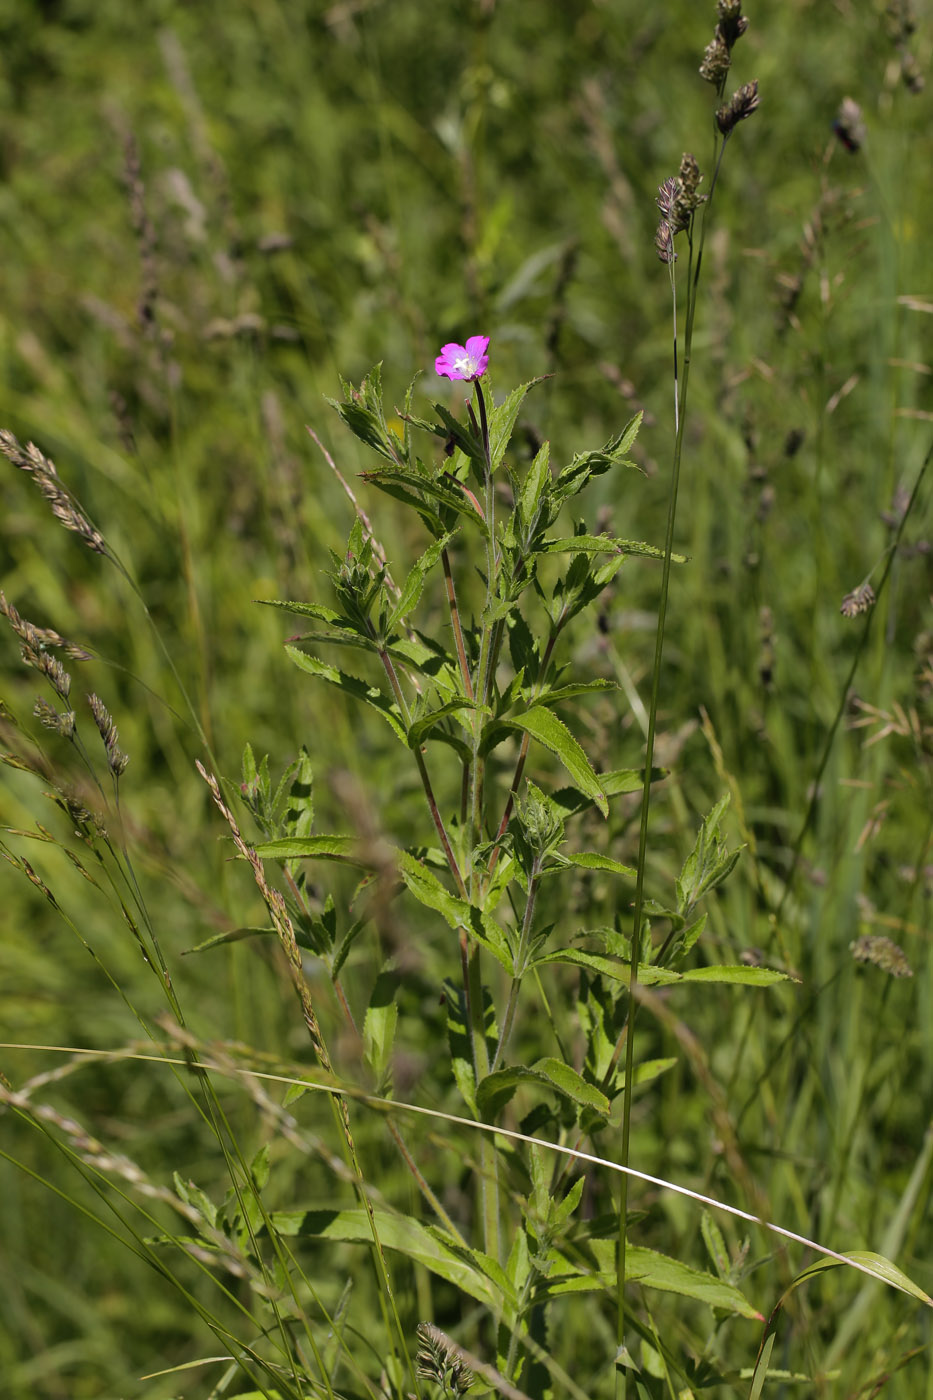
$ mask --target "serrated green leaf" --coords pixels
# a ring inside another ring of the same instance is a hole
[[[194,1207],[212,1229],[217,1226],[217,1208],[207,1195],[191,1180],[185,1181],[177,1172],[173,1172],[173,1178],[176,1194],[186,1204]]]
[[[644,782],[644,771],[635,769],[625,769],[599,773],[600,788],[608,798],[641,790]],[[588,809],[592,804],[591,800],[576,788],[566,787],[553,792],[552,797],[565,811],[569,815],[580,813]],[[669,770],[661,768],[652,768],[652,782],[659,781],[668,776]]]
[[[437,562],[455,532],[449,532],[434,541],[415,563],[401,588],[401,594],[386,624],[386,630],[391,631],[399,621],[413,611],[420,598],[427,575]]]
[[[491,458],[493,471],[497,469],[504,456],[523,400],[531,388],[549,378],[545,374],[514,388],[499,406],[492,408],[488,415]]]
[[[535,553],[608,554],[657,558],[664,558],[665,550],[661,547],[652,546],[644,542],[604,536],[581,535],[541,541],[535,548]],[[686,556],[677,553],[671,553],[672,563],[686,563]]]
[[[563,858],[570,865],[586,869],[600,870],[634,879],[638,873],[635,869],[601,854],[592,852],[563,853]]]
[[[629,1244],[626,1249],[626,1280],[693,1299],[723,1311],[757,1321],[763,1321],[762,1316],[735,1286],[656,1251],[640,1246]],[[587,1243],[597,1262],[597,1272],[588,1274],[576,1267],[568,1268],[568,1261],[555,1251],[555,1262],[543,1291],[550,1297],[565,1293],[591,1291],[596,1288],[606,1288],[614,1294],[616,1287],[616,1248],[614,1239],[594,1239]]]
[[[258,605],[276,608],[300,616],[307,616],[330,625],[349,628],[359,630],[358,626],[331,608],[321,605],[302,602],[271,599],[258,599],[254,600]]]
[[[427,714],[421,716],[412,723],[408,730],[408,743],[410,748],[415,749],[420,747],[428,735],[441,720],[450,715],[466,709],[476,709],[483,708],[476,702],[463,698],[459,698],[448,702]],[[450,739],[449,735],[439,736]]]
[[[261,859],[290,860],[309,858],[333,860],[366,870],[373,869],[372,862],[361,855],[358,838],[342,835],[317,835],[319,836],[284,837],[257,844],[254,849]]]
[[[739,965],[722,965],[689,969],[676,975],[678,980],[689,982],[705,982],[756,987],[768,987],[783,982],[799,983],[799,979],[787,973],[763,967]]]
[[[366,1059],[378,1081],[382,1081],[389,1067],[398,1018],[398,1008],[395,997],[400,981],[400,974],[391,968],[382,972],[378,977],[364,1017],[363,1030],[363,1045]]]
[[[582,695],[610,691],[616,691],[620,688],[617,682],[604,678],[600,678],[587,682],[571,683],[545,691],[535,697],[535,704],[552,705]]]
[[[544,705],[533,705],[525,713],[495,721],[495,727],[515,728],[527,733],[555,755],[567,770],[576,785],[597,807],[604,816],[608,816],[608,804],[598,778],[581,746],[561,720]]]
[[[530,1066],[511,1066],[493,1072],[480,1081],[476,1093],[477,1106],[481,1114],[491,1121],[512,1097],[521,1084],[536,1084],[559,1093],[584,1107],[594,1110],[607,1118],[610,1111],[610,1101],[597,1089],[588,1083],[573,1069],[557,1059],[545,1058]]]
[[[398,852],[398,871],[406,886],[418,901],[441,915],[452,929],[466,928],[483,946],[487,947],[510,974],[514,971],[513,960],[503,931],[492,917],[466,901],[452,894],[425,865],[407,852]]]
[[[379,688],[368,684],[361,679],[348,674],[322,662],[292,645],[286,645],[285,649],[290,658],[300,669],[337,687],[344,693],[369,705],[387,722],[401,742],[407,745],[406,732],[397,708]]]
[[[643,964],[639,969],[638,980],[643,986],[672,985],[683,982],[702,982],[764,987],[797,980],[788,974],[767,968],[739,966],[719,966],[691,969],[681,972],[650,964]],[[573,948],[563,948],[534,959],[534,964],[565,963],[592,971],[627,985],[631,974],[628,961]]]
[[[571,463],[560,471],[557,480],[557,489],[562,499],[567,499],[582,490],[591,477],[601,475],[614,466],[638,467],[625,456],[634,441],[641,423],[643,414],[639,411],[628,423],[624,429],[601,448],[574,455]]]
[[[408,485],[404,479],[398,480],[396,474],[388,471],[384,473],[376,471],[362,474],[366,480],[385,493],[415,510],[430,533],[436,536],[443,534],[445,528],[440,516],[427,504],[420,490]]]
[[[549,456],[549,443],[545,440],[525,476],[518,499],[521,517],[525,530],[530,535],[536,526],[542,496],[550,479]]]
[[[471,496],[453,476],[447,473],[436,477],[423,476],[411,471],[400,469],[379,469],[361,474],[364,479],[413,506],[421,513],[428,512],[434,523],[432,531],[438,534],[445,532],[440,516],[430,509],[429,502],[452,511],[485,530],[485,523]]]
[[[570,1066],[553,1057],[545,1057],[535,1062],[532,1068],[547,1079],[562,1093],[580,1105],[594,1110],[607,1116],[609,1112],[609,1101],[601,1091],[583,1079],[581,1075]]]
[[[494,1311],[502,1305],[501,1295],[487,1273],[471,1261],[469,1252],[457,1247],[456,1241],[445,1235],[436,1227],[429,1229],[411,1217],[375,1209],[376,1228],[382,1247],[399,1252]],[[273,1225],[280,1235],[292,1238],[297,1236],[372,1246],[372,1232],[366,1211],[360,1207],[343,1210],[276,1211],[272,1216]]]

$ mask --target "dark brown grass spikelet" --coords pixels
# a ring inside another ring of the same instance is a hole
[[[742,0],[717,0],[717,7],[718,19],[717,32],[730,50],[739,38],[745,33],[748,27],[748,19],[742,15]]]
[[[727,137],[737,124],[751,116],[759,107],[758,81],[754,80],[743,85],[733,93],[729,103],[719,109],[716,114],[716,119],[720,132]]]
[[[5,429],[0,429],[0,452],[15,466],[31,475],[41,493],[49,503],[53,513],[66,528],[79,534],[89,548],[101,554],[107,554],[107,549],[104,539],[78,507],[59,479],[55,466],[33,443],[28,443],[24,449],[13,434]]]
[[[874,964],[893,977],[900,978],[913,977],[913,971],[903,950],[888,937],[880,935],[864,935],[850,943],[850,952],[855,960]]]
[[[699,70],[701,77],[720,89],[731,65],[731,50],[738,39],[748,29],[748,19],[741,14],[742,0],[717,0],[718,21],[713,38],[707,46]]]
[[[123,774],[130,758],[118,746],[118,732],[112,718],[103,703],[95,693],[87,697],[97,727],[105,746],[108,764],[113,775],[118,778]]]
[[[698,193],[698,186],[702,179],[697,162],[691,153],[684,153],[677,177],[669,177],[659,187],[656,202],[661,215],[655,238],[655,245],[658,256],[662,262],[669,263],[677,259],[673,249],[673,237],[688,228],[695,210],[707,197]]]
[[[869,583],[864,582],[845,596],[840,608],[841,614],[848,619],[870,611],[875,602],[875,592]]]

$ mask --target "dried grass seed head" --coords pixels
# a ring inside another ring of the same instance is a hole
[[[760,102],[757,79],[743,85],[733,93],[729,103],[719,109],[716,114],[716,119],[720,132],[727,137],[739,122],[748,119],[757,109]]]
[[[700,76],[706,81],[718,88],[724,80],[731,65],[731,59],[729,49],[720,34],[718,28],[713,38],[706,47],[699,69]]]
[[[43,725],[47,728],[67,739],[73,736],[75,725],[75,715],[73,711],[68,711],[61,713],[41,697],[36,700],[33,712]]]
[[[108,764],[114,776],[119,778],[125,770],[130,758],[118,746],[118,732],[111,716],[102,702],[96,694],[87,696],[94,720],[105,746]]]
[[[31,475],[41,493],[49,503],[53,513],[67,529],[79,534],[89,548],[104,555],[107,551],[104,539],[73,500],[68,492],[62,485],[53,462],[49,459],[30,441],[24,449],[13,434],[5,429],[0,429],[0,452],[15,466]]]
[[[906,978],[914,976],[908,960],[902,949],[888,937],[881,935],[864,935],[850,943],[850,952],[855,960],[874,964],[895,978]]]
[[[741,14],[742,0],[718,0],[717,7],[718,22],[712,39],[705,49],[699,70],[701,77],[720,89],[731,66],[731,49],[748,27],[748,19]]]
[[[861,614],[868,613],[875,603],[875,592],[869,583],[864,582],[844,597],[840,609],[841,614],[847,618],[853,618]]]

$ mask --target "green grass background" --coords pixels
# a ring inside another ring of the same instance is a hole
[[[494,388],[552,373],[527,400],[515,455],[545,435],[558,462],[601,442],[644,406],[638,453],[647,477],[602,478],[592,500],[619,535],[662,541],[671,445],[671,296],[653,245],[656,188],[689,149],[707,169],[712,91],[695,73],[716,16],[712,4],[566,0],[159,3],[5,0],[0,3],[0,398],[3,426],[41,445],[135,579],[225,775],[235,779],[246,740],[280,772],[305,743],[315,766],[319,830],[347,829],[348,812],[376,805],[383,828],[429,837],[416,786],[374,726],[294,670],[281,651],[291,624],[255,598],[329,599],[324,571],[352,523],[350,504],[303,426],[314,427],[348,478],[371,463],[322,399],[381,360],[390,403],[421,370],[420,404],[438,394],[432,360],[443,341],[488,332]],[[929,554],[898,556],[853,682],[858,697],[884,710],[913,709],[926,737],[838,732],[777,937],[769,924],[861,629],[838,606],[883,557],[896,490],[911,486],[930,441],[930,96],[905,89],[880,4],[793,0],[748,8],[752,27],[735,50],[735,81],[760,80],[762,108],[730,141],[705,254],[676,545],[691,562],[675,572],[663,677],[660,761],[672,769],[654,802],[648,893],[665,898],[703,812],[731,785],[735,838],[752,844],[711,909],[709,957],[730,962],[750,947],[802,978],[794,991],[679,993],[670,1026],[645,1017],[640,1054],[680,1054],[682,1063],[638,1103],[634,1164],[722,1195],[835,1247],[884,1249],[926,1290],[933,1288],[929,1212],[933,1037]],[[229,856],[193,761],[205,753],[140,602],[114,570],[54,523],[25,475],[4,472],[0,584],[25,617],[87,646],[96,659],[76,664],[76,694],[96,689],[114,715],[131,762],[122,786],[124,831],[193,1030],[288,1057],[306,1056],[303,1029],[277,958],[248,944],[180,960],[214,931],[262,920],[257,897]],[[203,1375],[142,1383],[138,1377],[214,1348],[171,1287],[32,1176],[92,1201],[48,1139],[6,1114],[0,1179],[0,1371],[15,1398],[209,1395]],[[36,842],[37,820],[67,843],[70,828],[30,775],[6,767],[0,797],[5,844],[36,866],[67,918],[11,866],[0,873],[0,1022],[3,1041],[108,1048],[136,1038],[139,1026],[100,970],[102,963],[149,1019],[163,1004],[113,901],[83,881],[56,844]],[[790,1311],[779,1365],[818,1375],[829,1357],[842,1374],[812,1393],[853,1395],[930,1335],[930,1321],[902,1299],[839,1275],[809,1285]],[[223,1168],[166,1070],[124,1064],[86,1068],[50,1096],[161,1181],[175,1168],[210,1190]],[[436,1067],[440,982],[455,969],[445,934],[408,909],[396,949],[406,968],[396,1092],[452,1105]],[[576,668],[620,680],[646,703],[659,570],[629,560],[606,601],[608,634],[573,637]],[[600,768],[640,764],[644,732],[623,693],[580,708],[574,726]],[[613,1349],[611,1314],[569,1305],[554,1353],[595,1395]],[[3,704],[62,773],[70,753],[30,717],[36,686],[10,634],[0,640]],[[660,1195],[644,1197],[643,1240],[703,1265],[696,1209]],[[748,1293],[766,1315],[805,1259],[754,1235]],[[852,963],[848,944],[862,932],[887,933],[905,949],[915,976],[899,983]],[[335,1189],[324,1160],[297,1162],[280,1152],[276,1204],[323,1199]],[[397,571],[425,544],[410,520],[358,488]],[[415,1207],[415,1191],[374,1124],[359,1127],[374,1179],[395,1203]],[[462,1166],[424,1133],[421,1166],[456,1209]],[[869,139],[855,156],[834,140],[831,121],[844,95],[862,103]],[[619,893],[595,880],[577,889],[578,925],[610,918]],[[632,859],[638,809],[622,804],[602,838],[616,859]],[[699,1348],[703,1325],[654,1298],[672,1345]],[[891,1379],[891,1395],[933,1396],[928,1352]],[[320,1257],[331,1302],[361,1266],[350,1250]],[[246,1144],[270,1136],[249,1100],[231,1088],[229,1109]],[[0,1060],[14,1085],[62,1058],[17,1049]],[[353,969],[362,1009],[379,966],[379,948],[359,949]],[[758,1333],[732,1324],[733,1367],[753,1365]],[[406,1313],[417,1322],[431,1289],[416,1273],[402,1283]],[[737,1176],[710,1105],[731,1121],[746,1176]],[[913,547],[930,533],[928,491],[906,527]],[[933,44],[926,5],[912,46],[923,69]],[[530,1058],[552,1050],[533,1021],[520,1042]],[[424,630],[443,625],[439,592],[423,603]],[[139,152],[137,193],[127,190],[127,139]]]

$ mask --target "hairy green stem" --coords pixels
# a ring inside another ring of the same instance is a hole
[[[494,529],[494,495],[492,463],[486,406],[480,382],[476,379],[474,386],[479,409],[484,458],[485,532],[487,568],[486,595],[478,659],[473,693],[485,708],[490,703],[502,632],[500,624],[488,620],[496,594],[497,570]],[[464,929],[461,933],[461,953],[468,1012],[468,1026],[475,1078],[478,1086],[491,1071],[485,1033],[485,1014],[481,966],[481,949]],[[485,1251],[494,1258],[499,1259],[499,1214],[498,1161],[493,1140],[484,1134],[480,1157],[479,1203],[483,1226]],[[483,838],[484,814],[485,759],[481,752],[484,709],[473,713],[473,737],[469,789],[469,833],[471,850],[475,850]],[[479,871],[471,854],[469,865],[469,899],[476,900],[479,895]],[[472,409],[468,404],[471,419],[475,425]]]
[[[529,879],[528,893],[515,963],[516,970],[512,980],[505,1016],[498,1042],[491,1066],[491,1071],[495,1070],[508,1043],[513,1025],[519,992],[525,971],[525,966],[538,891],[540,886],[540,864],[536,860]]]

